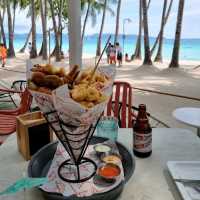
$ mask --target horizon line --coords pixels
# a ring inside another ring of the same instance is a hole
[[[185,37],[180,39],[183,40],[192,40],[190,39],[196,40],[200,40],[200,36],[199,38],[195,38]],[[91,34],[87,34],[83,37],[87,37],[90,36],[88,37],[94,36],[100,34],[98,33],[93,33]],[[23,32],[17,32],[14,34],[19,35],[29,34],[27,32],[21,33]],[[116,34],[112,33],[103,33],[103,35],[110,35],[114,36]],[[124,34],[127,36],[139,36],[136,34]],[[164,39],[174,40],[174,38],[168,37],[164,37]],[[151,36],[150,34],[149,38],[155,38],[158,36]],[[119,36],[123,36],[123,33],[120,33]],[[64,35],[68,35],[68,33],[63,33]],[[40,34],[42,35],[41,31],[40,33],[36,33],[36,34]],[[8,33],[4,33],[7,35],[8,35]]]

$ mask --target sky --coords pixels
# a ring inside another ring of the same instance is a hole
[[[200,0],[186,0],[185,3],[184,13],[182,34],[182,38],[200,38]],[[123,21],[127,18],[131,19],[131,23],[126,22],[124,26],[126,34],[138,34],[138,18],[139,0],[122,0],[122,3],[120,19],[120,33],[123,33]],[[162,10],[164,0],[152,0],[148,14],[149,28],[150,36],[156,36],[158,33],[160,27]],[[174,0],[172,9],[170,17],[166,26],[164,36],[167,38],[174,38],[178,6],[178,0]],[[21,11],[17,10],[16,23],[16,33],[25,33],[29,31],[31,23],[30,22],[31,18],[26,18],[26,11]],[[106,18],[104,30],[104,33],[115,33],[115,17],[111,16],[109,12],[106,13]],[[98,17],[96,26],[92,27],[91,24],[91,20],[88,21],[86,29],[86,34],[89,35],[94,34],[99,32],[101,21],[102,13]],[[37,23],[37,32],[41,32],[41,23],[38,18]],[[110,5],[110,6],[116,13],[117,5]],[[84,15],[83,13],[82,18],[83,22]]]

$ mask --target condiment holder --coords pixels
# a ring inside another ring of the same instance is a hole
[[[97,171],[97,175],[104,179],[105,181],[109,182],[113,182],[120,176],[121,172],[121,170],[119,166],[115,164],[111,163],[105,163],[101,165],[100,165]]]

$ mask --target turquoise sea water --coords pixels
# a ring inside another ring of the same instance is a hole
[[[182,39],[181,42],[180,55],[180,59],[183,60],[200,60],[200,39]],[[95,55],[97,42],[98,35],[94,35],[90,36],[86,36],[84,40],[84,42],[83,53]],[[135,46],[137,38],[137,36],[133,35],[129,35],[127,36],[126,36],[124,41],[125,43],[124,48],[124,52],[129,54],[130,55],[134,53]],[[164,59],[170,59],[171,57],[172,52],[173,48],[173,39],[166,39],[164,40],[163,51],[163,55]],[[15,36],[14,45],[16,50],[19,50],[24,44],[26,36],[26,34],[16,34]],[[68,39],[67,35],[63,35],[63,48],[64,52],[68,52]],[[37,48],[39,49],[42,42],[42,35],[38,33],[37,38]],[[102,48],[105,43],[108,36],[106,33],[104,36],[103,34],[102,44]],[[123,40],[121,35],[120,34],[119,41],[122,47],[123,45]],[[51,48],[55,47],[54,46],[54,40],[52,35],[51,40]],[[155,40],[155,38],[150,38],[150,44],[152,45]],[[113,36],[112,39],[114,38]]]

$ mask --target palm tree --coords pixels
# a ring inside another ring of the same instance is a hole
[[[169,1],[165,0],[164,0],[163,11],[162,13],[161,26],[160,32],[159,43],[158,49],[155,59],[156,62],[162,62],[163,58],[162,60],[162,55],[163,39],[164,30],[165,22],[165,15],[167,6],[167,2]]]
[[[9,57],[15,57],[14,44],[14,36],[13,27],[12,18],[10,6],[11,6],[10,1],[6,1],[7,12],[8,22],[8,27],[9,41],[8,56]]]
[[[114,17],[114,13],[113,10],[109,7],[108,6],[109,0],[103,0],[104,2],[103,1],[104,5],[102,19],[100,30],[98,38],[97,45],[96,56],[100,56],[101,52],[101,46],[102,40],[101,42],[102,38],[103,31],[106,15],[106,11],[109,10],[112,16],[113,15]],[[112,0],[112,3],[116,3],[116,1],[114,0]]]
[[[56,18],[55,13],[54,2],[52,0],[48,0],[50,6],[51,14],[53,25],[54,34],[55,36],[54,35],[55,43],[55,51],[56,61],[60,61],[61,60],[60,45],[60,35],[58,29]]]
[[[13,33],[15,29],[15,22],[16,10],[18,2],[17,0],[12,0],[13,10]]]
[[[139,30],[136,44],[134,56],[134,59],[140,59],[142,58],[141,53],[141,47],[142,31],[143,25],[142,10],[142,5],[141,0],[139,0]],[[149,0],[147,6],[147,12],[150,6],[151,0]]]
[[[0,30],[1,30],[1,34],[3,41],[3,42],[6,48],[7,46],[6,37],[4,27],[4,18],[6,9],[5,4],[2,4],[1,7],[3,10],[2,14],[0,11],[0,25],[1,29]],[[3,3],[2,1],[1,3]]]
[[[145,55],[143,63],[145,65],[152,65],[151,56],[149,42],[149,38],[148,23],[147,11],[147,7],[146,0],[142,0],[143,15],[144,31],[144,43]]]
[[[179,66],[179,59],[180,43],[181,36],[182,24],[183,18],[184,6],[185,0],[179,0],[179,6],[178,10],[177,19],[176,29],[174,45],[173,50],[171,62],[169,66],[171,68],[178,68]]]
[[[116,24],[115,33],[114,44],[118,41],[119,27],[120,12],[121,8],[121,0],[118,0],[117,12],[116,19]]]
[[[45,61],[47,58],[47,0],[40,0],[40,10],[41,14],[42,28],[43,37],[42,48],[42,57]],[[44,8],[43,6],[44,4]]]
[[[81,39],[83,43],[83,40],[85,32],[87,22],[89,15],[90,8],[91,4],[91,1],[87,1],[87,7],[86,14],[84,20],[82,32]]]
[[[165,17],[164,26],[165,26],[167,22],[170,15],[171,10],[173,2],[173,0],[171,0],[168,8],[167,13]],[[151,56],[154,52],[154,50],[155,50],[159,40],[161,33],[161,32],[160,30],[157,36],[155,41],[151,50]]]
[[[82,40],[82,44],[83,46],[83,41],[85,34],[85,33],[87,22],[90,16],[92,21],[92,26],[94,26],[96,24],[97,14],[99,14],[101,10],[105,9],[104,8],[104,3],[100,2],[102,1],[96,0],[82,0],[81,3],[81,9],[84,10],[87,5],[86,12],[83,25],[82,32],[82,37],[81,35]]]
[[[32,44],[30,54],[30,58],[35,58],[37,57],[37,53],[36,40],[36,30],[35,17],[36,19],[35,12],[35,1],[33,0],[31,0],[31,16],[32,32]]]
[[[106,13],[106,9],[108,0],[105,0],[104,3],[104,7],[103,12],[102,21],[100,29],[100,32],[98,38],[97,47],[96,56],[100,56],[101,52],[101,41],[104,25]]]
[[[27,35],[24,45],[20,50],[19,52],[21,53],[25,53],[24,52],[28,44],[30,37],[32,33],[32,28],[31,26],[30,30]]]
[[[139,59],[143,58],[141,56],[141,44],[142,28],[142,22],[143,24],[142,17],[142,5],[141,0],[139,0],[139,29],[138,36],[137,40],[136,45],[134,56],[134,59]]]

